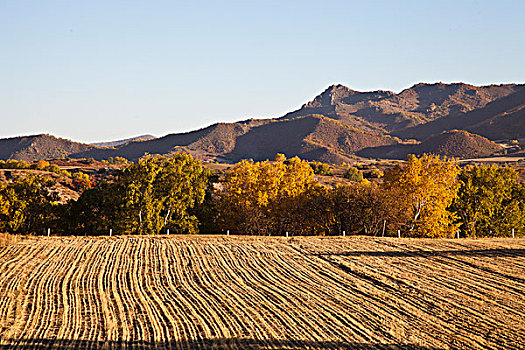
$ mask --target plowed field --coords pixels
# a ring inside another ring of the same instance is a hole
[[[28,239],[0,249],[0,349],[153,349],[162,348],[185,349],[313,349],[328,348],[375,349],[525,349],[525,239],[447,240],[380,239],[351,237],[329,238],[276,238],[189,236],[160,237],[64,238]]]

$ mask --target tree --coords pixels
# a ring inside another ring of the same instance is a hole
[[[82,172],[76,172],[72,174],[72,184],[75,189],[81,192],[93,187],[93,183],[88,175]]]
[[[330,190],[327,188],[314,183],[301,193],[296,196],[289,197],[281,201],[280,206],[281,210],[278,213],[281,226],[280,232],[288,232],[293,235],[329,235],[334,233],[333,227],[334,227],[335,216],[330,200]]]
[[[328,164],[320,162],[310,162],[309,164],[312,168],[314,172],[314,174],[318,175],[329,176],[333,175],[333,171],[334,169]]]
[[[357,168],[353,167],[349,167],[345,172],[343,175],[343,177],[353,182],[362,182],[363,180],[363,175]]]
[[[271,234],[280,234],[290,224],[290,217],[286,214],[290,204],[290,199],[298,196],[306,191],[315,184],[312,168],[305,162],[296,157],[288,160],[282,155],[278,155],[275,161],[254,162],[250,160],[244,160],[236,164],[232,169],[228,171],[222,184],[222,189],[218,191],[218,224],[223,229],[229,229],[238,233]]]
[[[136,232],[142,234],[159,233],[162,228],[170,228],[176,232],[196,233],[198,229],[197,218],[189,211],[203,201],[207,182],[208,173],[207,169],[203,168],[200,162],[187,154],[177,153],[171,157],[153,156],[146,156],[125,168],[119,177],[118,181],[124,188],[124,206],[122,219],[127,232]]]
[[[62,231],[88,235],[107,234],[110,228],[117,232],[124,232],[124,228],[121,226],[123,222],[122,218],[123,214],[122,210],[125,206],[124,200],[125,194],[124,187],[120,183],[108,181],[101,181],[92,188],[84,191],[77,201],[70,201],[67,205],[63,213],[62,226]]]
[[[31,168],[39,170],[44,170],[50,166],[50,164],[49,162],[44,160],[41,160],[37,162],[32,164],[31,167]]]
[[[406,222],[406,210],[397,189],[386,189],[374,183],[358,183],[356,184],[338,186],[330,191],[330,200],[335,216],[336,231],[339,235],[343,230],[350,234],[358,234],[377,235],[382,234],[383,229],[390,231],[397,230],[401,222]]]
[[[1,231],[30,233],[43,232],[48,224],[53,218],[54,209],[57,205],[58,196],[53,189],[55,181],[46,177],[32,175],[28,175],[23,179],[0,185],[0,227]]]
[[[407,223],[406,227],[410,236],[419,237],[440,237],[453,236],[458,225],[454,223],[455,215],[447,210],[457,195],[459,184],[457,177],[460,170],[455,160],[425,154],[419,158],[413,155],[409,155],[407,163],[403,166],[397,166],[385,173],[384,187],[388,189],[399,190],[401,198],[405,201],[406,208],[410,215],[410,219]]]
[[[136,163],[131,163],[126,167],[118,172],[113,181],[102,181],[93,188],[85,191],[76,203],[71,203],[69,213],[75,230],[91,234],[106,233],[112,228],[114,233],[126,234],[156,234],[168,228],[173,232],[188,233],[196,233],[198,229],[198,221],[192,210],[203,201],[207,184],[208,170],[202,167],[201,163],[190,155],[178,153],[170,157],[158,156],[145,156]]]
[[[458,215],[462,236],[509,236],[512,230],[520,231],[525,223],[524,198],[524,186],[519,184],[517,172],[513,168],[493,166],[469,166],[463,169],[459,176],[460,186],[457,197],[452,206],[452,210]]]

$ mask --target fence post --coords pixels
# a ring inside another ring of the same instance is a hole
[[[512,232],[512,238],[515,238],[515,231],[513,227]]]
[[[460,238],[459,234],[460,232],[461,231],[457,230],[456,237],[458,240]]]
[[[383,228],[382,232],[382,236],[383,238],[385,234],[386,224],[386,220],[384,220]]]
[[[167,235],[169,235],[169,227],[167,230]]]
[[[227,236],[229,236],[229,232],[231,231],[227,230]]]
[[[47,237],[50,237],[50,228],[48,228],[47,233]]]
[[[346,233],[343,229],[342,234],[343,232],[343,237],[345,237]]]
[[[110,228],[109,232],[109,236],[112,237],[112,229]]]
[[[288,231],[286,231],[286,237],[290,236],[289,235]]]
[[[401,238],[400,231],[399,229],[398,232],[398,238]]]

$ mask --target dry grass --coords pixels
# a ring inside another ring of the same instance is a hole
[[[0,233],[0,247],[4,247],[15,243],[19,240],[17,236],[9,234],[10,233]]]
[[[337,238],[273,238],[206,236],[170,236],[164,237],[64,238],[31,238],[0,249],[0,349],[128,348],[137,349],[171,348],[184,349],[204,348],[253,349],[345,348],[370,349],[521,349],[525,341],[525,239],[449,240],[374,239],[353,237]]]

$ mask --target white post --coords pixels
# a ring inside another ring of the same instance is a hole
[[[50,228],[48,228],[47,232],[47,236],[50,237]]]
[[[398,232],[398,238],[401,238],[400,231],[399,229]]]
[[[383,238],[385,234],[386,224],[386,220],[384,220],[383,230],[382,232],[382,236]]]
[[[169,235],[169,227],[167,230],[167,235]]]
[[[286,237],[290,236],[289,235],[288,231],[286,231]]]
[[[460,232],[461,231],[457,230],[456,237],[458,240],[460,238],[459,234]]]
[[[512,232],[512,238],[515,238],[515,231],[513,227]]]
[[[343,233],[343,238],[346,234],[346,232],[345,231],[341,232]]]
[[[169,209],[165,217],[164,221],[164,225],[166,225],[167,221],[167,219],[170,213],[170,209]]]
[[[112,237],[112,229],[110,228],[109,232],[109,236]]]
[[[227,236],[229,236],[229,232],[231,231],[227,230]]]

